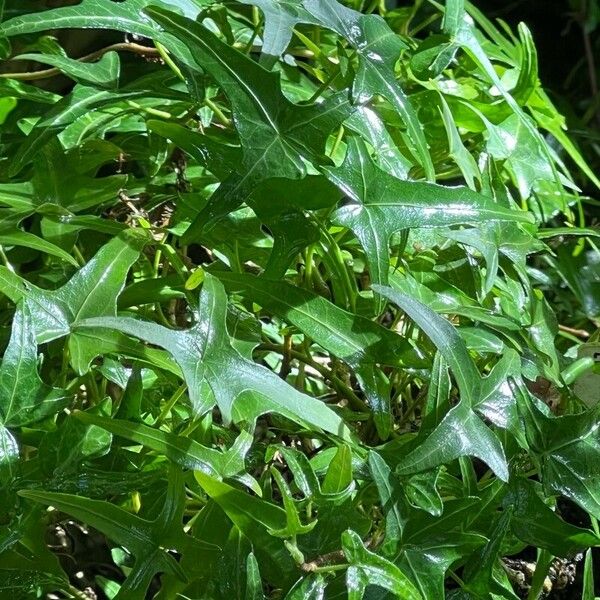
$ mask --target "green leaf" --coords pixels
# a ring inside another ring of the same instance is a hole
[[[307,500],[315,501],[316,504],[323,505],[331,503],[337,505],[346,501],[354,490],[354,486],[349,484],[339,492],[328,493],[324,493],[321,485],[310,462],[304,454],[291,448],[287,448],[282,446],[279,450],[284,458],[290,470],[293,474],[295,483]]]
[[[333,494],[340,493],[347,489],[352,483],[353,479],[352,470],[352,458],[350,448],[346,445],[340,445],[330,464],[322,485],[322,491],[326,494]]]
[[[520,222],[531,222],[531,215],[518,210],[511,210],[499,205],[482,195],[463,187],[447,187],[429,183],[402,181],[384,172],[374,164],[363,144],[353,137],[349,142],[346,158],[342,166],[335,168],[326,168],[327,175],[348,196],[348,201],[335,212],[333,218],[334,222],[352,230],[360,242],[367,256],[373,281],[378,284],[387,284],[388,280],[390,238],[395,232],[414,227],[444,227],[450,225],[504,220]]]
[[[317,522],[316,520],[304,525],[301,522],[300,517],[289,487],[277,469],[272,468],[271,473],[278,487],[282,497],[284,509],[286,514],[286,526],[278,529],[269,529],[269,534],[278,537],[295,539],[297,535],[302,535],[308,533],[313,529]]]
[[[250,275],[214,270],[213,275],[217,277],[230,292],[239,294],[255,302],[299,329],[330,353],[344,361],[354,369],[360,369],[361,365],[378,363],[391,366],[416,365],[413,361],[418,359],[410,354],[410,347],[402,337],[366,318],[346,311],[321,296],[302,288],[283,282],[268,280]]]
[[[198,216],[185,234],[184,241],[191,241],[212,225],[214,221],[234,210],[260,181],[273,177],[297,179],[306,175],[306,162],[322,156],[328,134],[350,114],[349,102],[344,93],[337,94],[324,101],[310,105],[294,105],[281,94],[279,75],[268,71],[221,41],[202,25],[168,11],[152,8],[145,11],[168,32],[186,43],[193,54],[198,69],[208,73],[220,86],[230,101],[234,120],[243,150],[242,167],[223,182],[206,207]]]
[[[97,490],[104,487],[98,482],[98,475],[94,481],[83,485],[74,474],[79,472],[84,464],[95,458],[106,456],[110,450],[112,441],[112,435],[106,431],[94,425],[87,425],[69,415],[55,430],[46,432],[39,445],[40,453],[40,465],[43,471],[52,476],[57,483],[55,491],[70,491],[64,485],[65,480],[73,482],[73,493],[79,492],[83,493],[87,490],[90,496],[97,496]],[[109,402],[105,401],[90,409],[97,414],[106,414],[110,409]],[[116,483],[112,481],[113,489]],[[88,479],[84,474],[83,480]]]
[[[398,474],[405,475],[425,471],[463,456],[475,456],[487,464],[501,480],[508,481],[508,470],[503,449],[497,437],[469,407],[467,403],[463,401],[450,410],[435,430],[416,448],[403,458],[397,469]]]
[[[388,437],[390,429],[389,394],[379,383],[375,365],[379,363],[395,366],[402,364],[418,364],[419,360],[401,337],[365,318],[347,312],[321,297],[306,290],[281,282],[276,282],[243,274],[214,272],[230,291],[240,293],[294,325],[329,352],[342,360],[352,368],[361,386],[364,390],[373,408],[379,432],[383,440]]]
[[[439,425],[418,448],[414,450],[403,459],[399,473],[408,474],[426,470],[465,455],[476,456],[488,464],[500,479],[508,481],[508,470],[502,446],[494,434],[473,411],[481,396],[481,376],[456,330],[450,323],[419,302],[397,291],[381,286],[374,286],[374,289],[400,307],[411,317],[433,342],[452,370],[461,394],[461,399],[458,405],[448,412]]]
[[[148,347],[139,342],[117,331],[91,327],[89,328],[78,328],[73,333],[77,338],[77,344],[71,344],[70,353],[71,362],[76,372],[83,375],[90,369],[91,363],[96,356],[105,355],[122,356],[135,359],[151,368],[157,368],[181,377],[181,371],[175,362],[165,351]]]
[[[138,257],[141,249],[147,240],[146,236],[137,231],[128,231],[113,239],[100,249],[97,254],[64,285],[56,291],[43,290],[24,280],[4,266],[0,266],[0,280],[3,292],[15,303],[24,298],[24,304],[31,315],[33,326],[38,343],[44,343],[67,335],[71,332],[71,328],[77,321],[94,316],[116,314],[116,299],[123,287],[129,269]],[[79,342],[75,333],[69,342],[73,352],[79,352],[77,346]]]
[[[511,522],[511,529],[515,535],[526,543],[546,549],[556,556],[571,556],[587,546],[597,546],[600,542],[600,538],[590,530],[577,527],[562,520],[539,496],[531,482],[518,477],[512,484],[509,492],[504,500],[505,506],[513,509],[514,513]]]
[[[116,87],[118,82],[120,67],[119,55],[115,52],[108,52],[102,56],[98,62],[94,63],[86,63],[63,56],[51,54],[31,53],[22,54],[14,58],[14,60],[29,60],[50,65],[59,69],[74,80],[84,85],[92,85],[98,87],[111,89]]]
[[[410,63],[411,70],[416,77],[424,81],[438,77],[454,58],[458,47],[447,35],[434,34],[422,41],[416,49],[412,56]]]
[[[19,447],[17,441],[11,432],[1,424],[0,426],[0,480],[3,484],[7,484],[13,482],[16,475],[16,466],[19,459]]]
[[[162,347],[169,351],[181,369],[186,382],[195,413],[201,415],[210,410],[216,401],[225,421],[253,423],[259,415],[271,412],[276,412],[298,423],[324,430],[349,439],[350,433],[339,416],[320,401],[298,392],[269,370],[244,358],[232,347],[225,324],[226,310],[226,295],[223,287],[216,278],[207,274],[199,301],[198,321],[194,327],[185,331],[175,331],[156,324],[126,317],[89,319],[79,323],[79,327],[99,327],[112,328]]]
[[[438,351],[434,357],[427,395],[427,400],[423,420],[421,427],[421,431],[432,431],[441,421],[449,409],[449,404],[451,389],[451,383],[448,366],[442,353]]]
[[[4,246],[21,246],[42,252],[62,259],[76,267],[78,266],[77,261],[68,253],[56,245],[28,232],[22,231],[15,228],[10,232],[0,232],[0,243]]]
[[[598,460],[600,456],[600,435],[598,429],[598,421],[600,413],[600,405],[580,414],[567,415],[560,417],[549,417],[540,410],[523,385],[519,385],[517,395],[518,407],[525,426],[525,436],[539,469],[543,484],[548,491],[563,495],[578,504],[585,510],[596,518],[600,518],[600,498],[597,491],[600,483],[600,469]]]
[[[58,412],[68,404],[72,398],[65,390],[49,386],[42,381],[38,373],[38,357],[34,321],[29,307],[26,302],[21,302],[14,317],[11,337],[0,367],[0,422],[6,427],[19,427],[39,421]]]
[[[585,556],[584,569],[583,583],[582,600],[595,600],[596,596],[595,595],[594,580],[592,556],[592,550],[588,549]]]
[[[468,530],[469,519],[483,501],[478,496],[445,501],[442,516],[434,516],[422,511],[414,511],[408,520],[403,536],[402,544],[394,561],[410,576],[423,598],[434,600],[444,596],[444,578],[451,565],[470,556],[477,548],[484,546],[487,540],[481,535]]]
[[[324,578],[320,573],[315,575],[310,575],[299,580],[285,597],[285,600],[317,600],[324,597],[326,585]]]
[[[174,469],[170,475],[168,488],[163,507],[155,520],[150,521],[137,516],[109,503],[66,494],[28,490],[19,492],[19,495],[32,501],[52,506],[97,529],[113,541],[126,547],[136,559],[132,569],[117,595],[116,600],[132,600],[144,596],[153,577],[158,573],[171,573],[185,580],[185,575],[175,559],[165,549],[173,548],[182,553],[191,548],[201,548],[207,561],[214,548],[210,545],[196,540],[183,533],[182,522],[184,503],[184,491],[182,474]]]
[[[549,179],[560,185],[560,178],[549,148],[529,118],[520,107],[517,101],[505,88],[492,63],[475,34],[473,21],[464,17],[453,33],[453,38],[486,75],[493,84],[513,112],[513,116],[509,117],[523,133],[523,140],[517,140],[513,147],[523,158],[519,161],[523,168],[531,168],[533,156],[538,167],[536,173],[530,170],[531,177],[529,183],[542,176],[542,172],[548,172]],[[529,186],[524,177],[520,179],[521,192],[524,198],[528,196]],[[470,12],[475,12],[472,6],[468,6]],[[529,166],[526,164],[529,159]]]
[[[160,32],[151,20],[140,18],[141,10],[149,4],[158,2],[165,6],[175,7],[181,10],[189,17],[195,18],[200,10],[197,4],[192,0],[134,0],[127,0],[118,6],[111,0],[84,0],[76,6],[65,6],[41,12],[33,12],[21,15],[5,21],[0,28],[0,33],[4,36],[9,37],[31,33],[42,32],[53,29],[74,28],[114,29],[152,38]]]
[[[369,467],[378,492],[381,504],[385,517],[386,536],[385,543],[390,544],[394,547],[401,541],[402,533],[406,520],[406,515],[403,514],[401,502],[401,490],[398,479],[393,475],[390,468],[381,456],[373,450],[369,452]]]
[[[250,434],[243,431],[232,447],[224,452],[206,447],[194,440],[156,429],[143,424],[102,417],[85,412],[77,411],[73,415],[84,423],[94,425],[114,434],[143,445],[168,458],[180,466],[193,470],[199,470],[210,475],[224,478],[233,477],[244,473],[244,456],[248,449],[252,440]]]
[[[561,98],[572,132],[538,79],[547,68],[527,26],[494,22],[465,0],[397,2],[345,0],[0,0],[0,55],[19,57],[0,73],[0,355],[0,587],[6,596],[76,595],[89,584],[94,593],[121,600],[192,598],[255,600],[383,599],[516,600],[507,556],[538,557],[528,596],[539,595],[554,554],[575,555],[600,545],[599,405],[593,403],[600,277],[593,199],[583,180],[598,184],[594,146],[593,102],[567,106],[577,90]],[[592,561],[588,552],[583,580],[562,593],[594,599]],[[590,40],[600,21],[594,0],[580,22]],[[88,582],[90,561],[102,565],[104,576]]]
[[[312,18],[309,13],[296,3],[286,2],[279,0],[240,0],[241,3],[257,6],[263,13],[265,22],[261,52],[261,63],[269,69],[274,63],[285,51],[292,37],[294,28],[299,23],[319,25],[319,20]]]
[[[510,509],[502,513],[497,519],[491,532],[490,539],[488,543],[481,549],[465,567],[463,574],[463,579],[467,585],[466,588],[476,594],[480,594],[484,595],[496,585],[501,585],[494,581],[494,570],[499,565],[502,549],[502,545],[509,530],[512,513]],[[509,600],[517,600],[518,596],[511,594]]]
[[[158,97],[177,97],[176,91],[168,89],[166,82],[174,77],[170,75],[163,79],[162,86],[154,86],[151,90],[144,86],[146,82],[143,78],[118,92],[98,89],[92,87],[77,85],[72,92],[53,105],[52,109],[39,120],[35,124],[28,136],[15,153],[11,160],[10,171],[11,176],[18,174],[29,162],[35,159],[39,151],[62,131],[64,136],[64,129],[103,106],[149,96]]]
[[[447,0],[444,13],[442,25],[442,30],[450,36],[456,36],[460,31],[465,15],[465,4],[464,0]]]
[[[29,101],[45,104],[53,104],[60,99],[59,95],[19,81],[11,79],[2,79],[0,82],[0,91],[7,100],[23,98]],[[10,103],[5,108],[7,109],[10,107]]]
[[[347,572],[347,585],[349,593],[349,598],[362,598],[367,585],[376,585],[389,591],[397,597],[409,600],[421,600],[422,596],[408,578],[397,566],[367,549],[356,532],[349,530],[342,535],[342,544],[344,553],[350,565]]]
[[[215,501],[246,537],[253,541],[255,554],[264,566],[264,573],[268,580],[282,583],[288,581],[293,577],[295,566],[281,539],[268,534],[268,530],[282,530],[286,527],[287,519],[285,510],[275,505],[240,491],[226,484],[213,479],[197,470],[194,475],[207,495]]]
[[[482,380],[481,389],[481,394],[475,405],[477,412],[498,427],[509,430],[517,440],[523,441],[523,433],[517,409],[517,405],[513,390],[510,384],[510,379],[520,379],[521,361],[515,350],[507,349],[504,355],[495,365],[487,377]]]
[[[449,153],[458,166],[469,188],[476,190],[476,182],[481,182],[481,174],[475,158],[469,152],[464,145],[461,138],[451,111],[442,94],[440,96],[442,107],[441,112],[444,125],[448,139]]]
[[[394,66],[401,50],[405,48],[404,44],[380,16],[366,15],[346,7],[334,0],[303,0],[301,5],[267,0],[248,0],[244,3],[257,5],[263,10],[265,17],[265,37],[269,54],[281,54],[291,39],[294,26],[299,23],[317,24],[332,30],[349,42],[359,56],[359,67],[354,80],[352,93],[356,104],[364,104],[374,96],[380,95],[387,99],[405,122],[407,128],[411,150],[418,159],[428,179],[435,180],[435,171],[423,132],[415,111],[395,77]]]
[[[433,342],[448,364],[456,380],[465,404],[470,405],[479,397],[481,376],[463,341],[460,337],[456,329],[449,321],[438,315],[422,303],[400,292],[388,287],[376,286],[376,290],[407,313]]]
[[[58,587],[65,585],[65,579],[56,575],[39,570],[26,570],[8,569],[0,571],[0,592],[11,595],[11,596],[25,594],[30,597],[38,597],[41,592],[50,592]]]
[[[252,552],[248,554],[246,565],[246,589],[245,600],[264,600],[264,597],[259,567],[257,560]]]
[[[521,61],[519,68],[519,76],[516,84],[511,93],[517,102],[523,104],[527,103],[529,99],[539,85],[538,78],[538,59],[532,35],[526,24],[522,22],[518,24],[518,33],[520,41]]]
[[[154,120],[149,120],[146,125],[150,131],[169,139],[193,158],[200,164],[204,165],[216,175],[225,178],[233,167],[239,164],[241,157],[240,147],[220,143],[213,138],[196,131],[192,131],[178,124]]]
[[[330,28],[348,41],[359,55],[359,67],[353,83],[353,95],[357,103],[363,104],[377,94],[386,98],[404,121],[409,137],[411,150],[417,158],[427,177],[432,182],[435,178],[435,171],[421,124],[410,101],[396,79],[394,67],[401,50],[405,48],[404,44],[379,16],[371,15],[363,15],[346,7],[334,0],[303,0],[303,7],[326,27]]]

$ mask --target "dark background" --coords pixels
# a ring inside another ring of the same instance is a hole
[[[520,21],[525,22],[533,34],[538,54],[539,72],[541,81],[559,110],[566,116],[568,126],[572,136],[595,173],[600,173],[600,96],[597,91],[600,78],[600,0],[496,0],[472,0],[474,4],[490,19],[500,18],[508,23],[514,32]],[[573,169],[573,173],[584,194],[598,198],[599,192]],[[590,215],[594,220],[600,218],[600,211],[596,206]]]
[[[587,79],[587,65],[581,64],[585,57],[585,49],[582,28],[578,20],[583,17],[581,8],[589,10],[592,5],[581,7],[579,12],[565,0],[518,0],[513,2],[501,0],[475,0],[474,4],[481,9],[488,18],[502,18],[515,30],[519,21],[524,21],[532,31],[539,56],[540,75],[543,83],[556,91],[563,92],[565,81],[576,67],[586,81],[576,81],[577,87],[586,87],[582,83],[589,83]]]

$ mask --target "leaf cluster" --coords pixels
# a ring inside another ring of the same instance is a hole
[[[36,2],[6,1],[0,29],[0,47],[6,59],[0,75],[0,314],[4,349],[0,374],[0,592],[10,596],[83,598],[88,587],[99,597],[119,600],[376,598],[480,600],[535,598],[571,585],[573,568],[583,573],[582,598],[594,600],[592,549],[600,544],[600,409],[597,329],[600,318],[598,228],[585,222],[584,202],[570,170],[600,186],[540,83],[535,45],[526,24],[513,33],[463,0],[417,2],[392,10],[382,1],[284,0],[83,0],[43,11]],[[59,41],[63,30],[77,31],[101,46],[82,56],[69,54]]]

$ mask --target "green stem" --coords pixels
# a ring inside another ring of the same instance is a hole
[[[340,126],[330,153],[330,157],[334,157],[344,136],[345,130],[343,126]]]
[[[312,289],[312,279],[314,263],[313,260],[316,247],[315,244],[312,244],[307,247],[305,251],[304,264],[304,279],[305,285],[308,289]]]
[[[319,86],[315,92],[309,99],[307,102],[309,104],[314,103],[327,89],[339,75],[341,71],[336,71],[338,72],[333,73],[330,77],[325,79]],[[340,129],[343,129],[343,126],[340,126]]]
[[[5,253],[3,248],[1,244],[0,247],[0,257],[2,261],[8,270],[14,273],[15,273],[15,269],[14,268],[8,259],[8,258]]]
[[[566,368],[561,374],[564,381],[568,386],[583,374],[595,366],[595,360],[591,357],[584,357],[577,360]]]
[[[85,266],[86,262],[87,262],[85,258],[82,254],[77,245],[74,245],[73,248],[72,252],[77,261],[80,265],[81,267]]]
[[[589,515],[590,517],[591,524],[593,531],[597,534],[595,535],[600,536],[600,530],[597,519],[591,515]]]
[[[554,557],[549,551],[538,549],[538,554],[536,566],[531,585],[527,598],[527,600],[538,600],[542,594],[545,580]]]
[[[173,119],[173,115],[171,113],[150,107],[145,107],[133,101],[129,100],[128,99],[127,104],[134,109],[139,110],[152,116],[158,117],[162,119],[170,120]]]
[[[164,313],[161,305],[158,302],[154,304],[155,313],[158,317],[159,322],[167,328],[172,329],[174,324],[168,320]]]
[[[166,403],[154,424],[155,428],[159,427],[165,419],[175,405],[183,395],[188,387],[183,383],[175,392],[171,397],[167,403]]]
[[[329,257],[334,270],[339,278],[345,291],[346,301],[346,308],[350,308],[354,312],[356,312],[356,301],[355,294],[356,294],[355,283],[351,281],[347,266],[344,260],[339,246],[333,237],[329,232],[325,226],[320,226],[329,244],[329,248],[323,248]]]
[[[183,74],[179,68],[171,58],[168,50],[159,42],[155,41],[154,44],[164,62],[175,74],[179,79],[185,82],[185,78]]]
[[[237,273],[243,273],[244,271],[241,261],[239,253],[239,245],[237,239],[234,242],[233,260],[231,266],[232,270]]]
[[[346,563],[342,563],[344,564],[340,564],[321,566],[317,566],[310,568],[310,572],[315,573],[321,573],[336,572],[348,569],[350,565]]]
[[[94,377],[94,373],[90,371],[87,374],[86,379],[86,383],[87,397],[88,401],[92,406],[97,404],[101,400],[98,387]]]
[[[65,388],[67,383],[67,376],[69,368],[69,359],[70,357],[69,346],[66,342],[63,347],[62,360],[60,382],[60,387]]]
[[[220,123],[226,127],[230,127],[232,123],[230,119],[226,116],[219,106],[208,97],[204,101],[205,105],[211,109],[214,113],[217,118],[220,122]]]

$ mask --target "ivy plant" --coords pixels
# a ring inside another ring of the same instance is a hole
[[[0,47],[5,59],[0,76],[0,312],[3,355],[0,370],[0,589],[3,596],[55,598],[309,600],[315,599],[509,600],[547,596],[594,599],[593,548],[600,546],[600,406],[598,402],[600,301],[598,231],[591,216],[595,201],[581,196],[572,172],[600,186],[539,80],[535,42],[525,23],[513,31],[464,0],[388,2],[355,0],[89,0],[56,3],[1,1]]]

